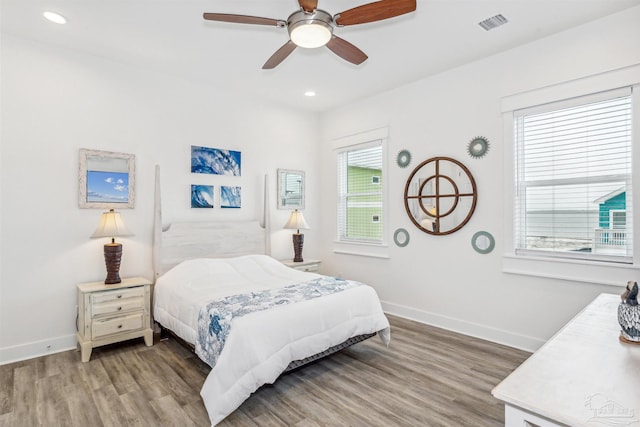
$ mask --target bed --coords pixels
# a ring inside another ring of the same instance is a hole
[[[270,257],[268,208],[261,221],[219,222],[177,222],[163,225],[160,210],[159,169],[156,167],[156,208],[154,224],[154,264],[156,279],[154,290],[154,320],[194,348],[197,355],[212,368],[200,392],[213,426],[221,421],[262,385],[272,383],[283,373],[377,334],[385,343],[389,342],[389,326],[374,288],[358,282],[295,270]],[[268,192],[265,178],[265,206]]]

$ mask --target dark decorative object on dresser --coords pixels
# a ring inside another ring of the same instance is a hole
[[[621,297],[623,301],[619,303],[618,312],[618,318],[621,328],[620,340],[629,343],[640,344],[640,306],[637,299],[639,290],[637,282],[633,281],[629,281]]]

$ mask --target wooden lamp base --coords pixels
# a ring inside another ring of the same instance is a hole
[[[120,266],[121,262],[122,250],[122,244],[118,243],[110,243],[104,245],[104,251],[105,261],[107,272],[107,276],[104,283],[107,284],[114,284],[121,283],[121,279],[119,273]]]
[[[304,240],[304,234],[299,233],[295,233],[292,235],[293,241],[294,253],[294,257],[293,261],[296,262],[303,262],[302,253],[303,244]]]

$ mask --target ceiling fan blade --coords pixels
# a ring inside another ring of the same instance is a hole
[[[297,46],[290,40],[277,50],[267,61],[263,66],[262,69],[272,69],[279,65],[286,58],[295,50]]]
[[[226,22],[248,24],[267,25],[274,26],[283,27],[287,24],[284,21],[275,19],[242,15],[229,14],[215,13],[203,13],[203,19],[208,20]]]
[[[298,0],[299,4],[304,11],[308,12],[312,12],[317,8],[318,0]]]
[[[341,38],[334,35],[330,41],[326,45],[329,49],[337,55],[349,62],[358,65],[365,61],[369,57],[358,48],[352,44]]]
[[[386,19],[412,12],[416,10],[416,0],[380,0],[353,8],[335,15],[334,20],[338,26],[343,26],[367,23]]]

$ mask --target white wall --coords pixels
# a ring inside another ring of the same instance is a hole
[[[323,136],[322,169],[328,177],[335,177],[335,160],[331,141],[337,138],[389,125],[389,155],[386,182],[390,187],[389,238],[398,227],[408,229],[411,239],[408,246],[400,248],[391,243],[389,260],[333,253],[333,239],[331,233],[323,233],[322,256],[325,272],[354,278],[375,285],[387,311],[527,349],[535,349],[600,292],[620,293],[622,289],[617,287],[539,278],[502,273],[502,254],[509,249],[503,246],[503,167],[510,167],[503,160],[503,126],[500,107],[501,97],[630,65],[640,63],[640,6],[629,10],[504,53],[475,62],[324,114],[322,122]],[[464,228],[449,236],[432,236],[420,231],[411,223],[404,210],[403,193],[406,179],[416,165],[432,156],[448,156],[460,160],[470,169],[478,185],[479,198],[475,214]],[[323,183],[320,206],[323,229],[335,229],[335,178]],[[480,230],[490,231],[496,239],[496,248],[490,255],[479,255],[470,246],[471,235]],[[466,152],[467,143],[477,135],[488,137],[491,145],[488,155],[481,159],[471,159]],[[402,169],[396,165],[396,153],[407,148],[414,158],[408,168]]]
[[[319,184],[317,153],[319,141],[310,136],[318,126],[318,115],[279,108],[256,99],[241,99],[221,88],[199,86],[99,58],[3,35],[2,42],[2,110],[0,251],[0,363],[75,347],[76,283],[103,280],[106,275],[102,250],[103,240],[89,240],[98,223],[101,210],[78,208],[77,181],[79,147],[136,154],[136,209],[120,211],[135,236],[119,240],[125,245],[120,276],[140,275],[152,278],[151,249],[155,164],[161,165],[164,221],[210,218],[257,219],[261,213],[263,177],[268,174],[271,188],[272,252],[276,258],[290,258],[292,254],[291,232],[281,229],[289,212],[275,209],[276,168],[305,170],[307,179],[306,220],[315,227],[306,231],[305,254],[310,257],[318,257],[317,242],[319,217],[317,192],[313,191]],[[232,149],[242,151],[242,176],[233,178],[190,174],[190,145]],[[190,184],[220,184],[242,185],[242,209],[190,209]]]
[[[105,275],[101,241],[88,239],[97,225],[100,211],[77,208],[77,159],[79,147],[133,153],[137,160],[135,209],[122,211],[126,222],[136,235],[125,239],[121,274],[151,276],[151,239],[154,165],[162,165],[164,220],[231,217],[246,219],[259,217],[261,177],[268,172],[272,191],[273,256],[291,257],[290,233],[280,229],[289,212],[275,210],[275,173],[277,168],[302,169],[307,173],[307,202],[305,216],[313,228],[305,232],[305,256],[322,258],[324,272],[356,278],[375,286],[389,311],[521,347],[534,349],[600,292],[620,292],[614,287],[511,275],[501,273],[503,247],[502,212],[503,166],[500,97],[640,62],[640,7],[569,31],[330,112],[321,117],[280,108],[254,99],[239,99],[222,88],[204,87],[90,56],[6,36],[2,37],[0,184],[0,363],[30,357],[75,346],[76,283],[103,279]],[[411,233],[411,242],[403,249],[391,244],[389,260],[334,254],[331,249],[335,224],[335,161],[329,146],[332,139],[384,126],[390,126],[388,182],[390,189],[389,232],[403,226]],[[477,180],[480,195],[476,212],[466,227],[451,236],[429,236],[415,229],[404,212],[402,195],[406,178],[418,162],[434,155],[450,156],[465,162]],[[240,150],[243,156],[243,176],[237,179],[199,176],[189,174],[189,148],[191,144]],[[190,183],[237,183],[243,187],[243,209],[234,211],[188,209]],[[496,237],[497,247],[490,255],[477,255],[470,246],[470,237],[478,230],[488,230]],[[468,141],[478,134],[491,140],[491,152],[481,160],[470,159],[465,152]],[[395,166],[395,155],[400,149],[410,149],[414,159],[407,169]],[[322,124],[324,144],[308,138]]]

